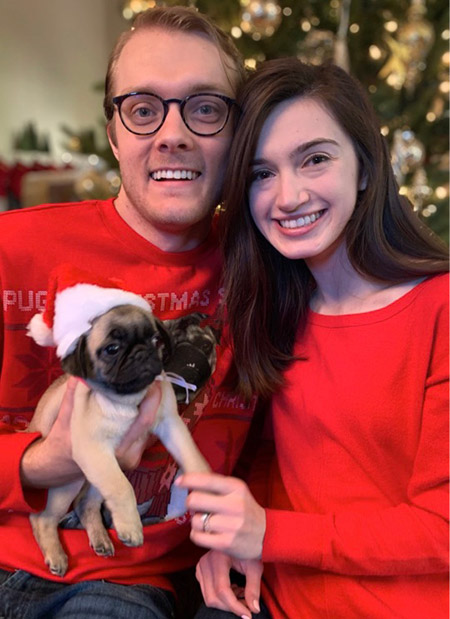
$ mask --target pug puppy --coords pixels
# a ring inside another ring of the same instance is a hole
[[[75,400],[71,420],[72,456],[86,477],[63,486],[49,489],[47,505],[44,511],[30,515],[32,530],[51,573],[63,577],[68,568],[68,558],[61,545],[58,534],[58,524],[76,497],[78,516],[88,535],[91,547],[97,555],[108,556],[114,555],[114,547],[101,519],[101,504],[105,502],[120,540],[127,546],[138,546],[143,544],[143,531],[133,488],[121,470],[115,456],[115,449],[138,414],[138,407],[154,379],[161,376],[162,397],[154,422],[149,431],[157,435],[183,471],[209,471],[210,467],[196,446],[185,424],[178,414],[176,398],[172,386],[165,377],[163,370],[164,359],[170,358],[170,337],[163,325],[151,313],[133,305],[122,305],[113,308],[93,320],[91,329],[78,339],[75,349],[61,360],[62,366],[66,373],[51,385],[40,400],[28,430],[41,433],[44,437],[48,434],[57,416],[63,397],[68,374],[82,378],[75,391]]]
[[[204,323],[208,316],[200,312],[196,312],[179,318],[164,321],[164,326],[167,330],[171,339],[172,354],[164,364],[165,371],[182,377],[188,383],[195,386],[196,390],[203,386],[214,371],[216,362],[216,345],[219,339],[219,331],[212,326]],[[196,392],[188,390],[186,395],[186,389],[174,383],[174,389],[177,400],[180,404],[187,403],[195,397]]]

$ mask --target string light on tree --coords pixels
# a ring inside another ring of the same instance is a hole
[[[156,0],[127,0],[124,4],[122,11],[123,17],[128,20],[133,20],[136,15],[150,8],[154,8],[156,5]]]
[[[282,13],[281,8],[276,0],[241,0],[242,7],[240,28],[244,32],[253,36],[254,40],[258,40],[263,37],[268,37],[272,36],[279,26],[282,19]]]

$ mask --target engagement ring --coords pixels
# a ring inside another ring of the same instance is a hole
[[[212,514],[210,512],[206,512],[201,515],[202,524],[202,528],[203,532],[208,533],[209,531],[209,521],[211,517]]]

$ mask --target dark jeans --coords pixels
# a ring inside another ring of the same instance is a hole
[[[175,615],[175,607],[174,596],[169,592],[147,585],[119,585],[101,581],[86,581],[71,585],[39,578],[21,570],[11,573],[0,570],[0,619],[93,619],[101,617],[111,619],[173,619]]]

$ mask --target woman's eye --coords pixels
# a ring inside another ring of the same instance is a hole
[[[317,165],[324,162],[329,160],[331,158],[327,155],[323,154],[314,154],[307,158],[305,162],[305,165]]]
[[[271,177],[272,175],[271,171],[265,170],[256,170],[251,173],[249,179],[250,183],[266,180],[266,179]]]

